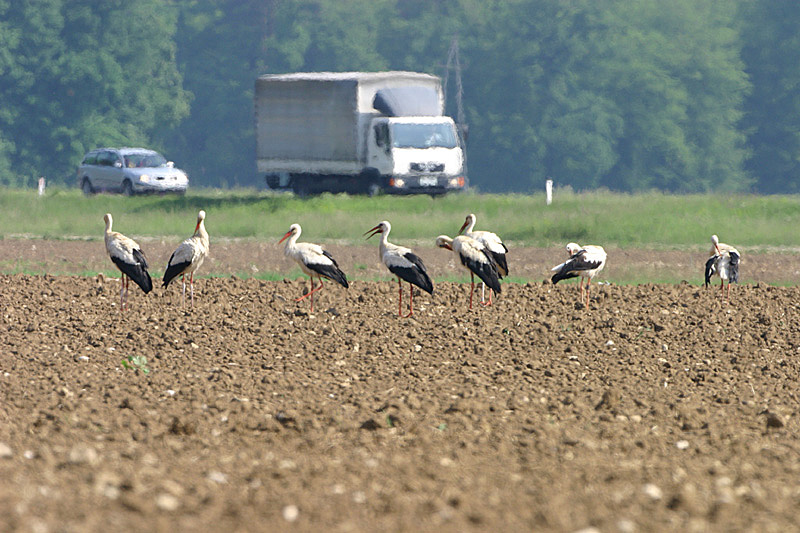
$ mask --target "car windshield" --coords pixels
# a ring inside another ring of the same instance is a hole
[[[128,168],[152,168],[165,166],[167,161],[163,156],[157,153],[135,153],[131,154],[125,155],[125,166]]]
[[[401,148],[419,148],[421,149],[433,147],[454,148],[457,146],[456,138],[454,129],[450,123],[394,123],[392,126],[392,143],[394,147]]]

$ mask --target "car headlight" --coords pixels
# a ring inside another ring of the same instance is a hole
[[[150,175],[144,174],[139,177],[140,182],[145,183],[150,183],[151,179]]]

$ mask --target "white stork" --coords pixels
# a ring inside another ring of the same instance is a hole
[[[506,256],[508,249],[499,237],[494,233],[487,231],[475,231],[474,227],[476,223],[476,215],[468,214],[459,232],[480,242],[486,249],[496,263],[499,276],[501,279],[508,274],[508,268]],[[485,283],[482,283],[482,291],[481,302],[483,305],[492,305],[492,293],[490,290],[490,296],[488,304],[485,301]]]
[[[501,290],[499,279],[500,275],[495,262],[491,255],[481,243],[469,237],[462,235],[452,238],[441,234],[436,240],[436,246],[453,251],[459,257],[461,264],[471,273],[470,310],[473,306],[474,278],[475,274],[493,291],[500,294]]]
[[[296,243],[302,231],[300,225],[295,223],[290,226],[289,231],[280,239],[279,244],[288,238],[285,245],[284,254],[297,262],[303,272],[310,277],[311,291],[296,299],[298,302],[310,296],[310,311],[313,312],[313,293],[323,288],[322,277],[337,282],[345,288],[349,287],[346,277],[332,256],[319,245],[310,243]],[[314,276],[319,277],[319,286],[314,288]]]
[[[728,280],[727,300],[730,301],[730,283],[738,283],[739,273],[740,254],[734,247],[724,243],[720,243],[717,235],[711,235],[712,246],[709,258],[705,266],[705,286],[707,287],[710,283],[711,277],[715,274],[719,276],[721,281],[720,288],[720,295],[721,299],[725,299],[723,288],[725,280]]]
[[[193,273],[201,266],[209,252],[209,237],[204,225],[205,211],[201,210],[198,214],[196,227],[193,236],[183,241],[176,249],[170,257],[163,279],[163,287],[166,288],[173,279],[180,275],[183,283],[182,302],[185,306],[185,275],[190,274],[190,285],[191,305],[194,306]]]
[[[551,279],[552,283],[555,284],[562,280],[580,276],[579,285],[582,302],[584,297],[584,291],[583,280],[586,279],[585,296],[585,303],[587,310],[589,305],[589,291],[590,283],[594,276],[603,269],[606,263],[607,255],[603,247],[592,245],[581,246],[575,243],[570,243],[565,246],[570,259],[550,270],[556,272]]]
[[[378,233],[382,234],[380,245],[380,256],[383,263],[391,273],[397,276],[399,285],[399,299],[398,316],[407,318],[413,315],[413,285],[433,295],[433,284],[421,259],[408,248],[399,246],[388,242],[388,236],[392,228],[388,221],[383,221],[363,235],[369,234],[368,239]],[[402,281],[409,282],[409,312],[406,316],[402,315]]]
[[[122,273],[120,296],[120,310],[125,311],[129,282],[131,278],[147,295],[152,289],[152,280],[147,270],[148,266],[144,253],[135,241],[118,232],[112,231],[113,218],[111,214],[104,214],[105,227],[105,243],[106,249],[112,261]]]

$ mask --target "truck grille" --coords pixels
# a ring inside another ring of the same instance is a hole
[[[440,172],[444,171],[444,163],[424,162],[416,162],[410,164],[410,170],[417,172]]]

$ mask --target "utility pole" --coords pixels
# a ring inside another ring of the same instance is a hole
[[[466,124],[463,106],[463,91],[459,50],[458,36],[454,36],[449,49],[447,61],[443,78],[443,89],[445,109],[447,109],[448,89],[449,78],[451,69],[454,73],[455,80],[456,118],[457,131],[461,142],[462,147],[466,147],[466,139],[468,135],[468,125]],[[467,161],[466,150],[464,150],[464,172],[467,173]]]

